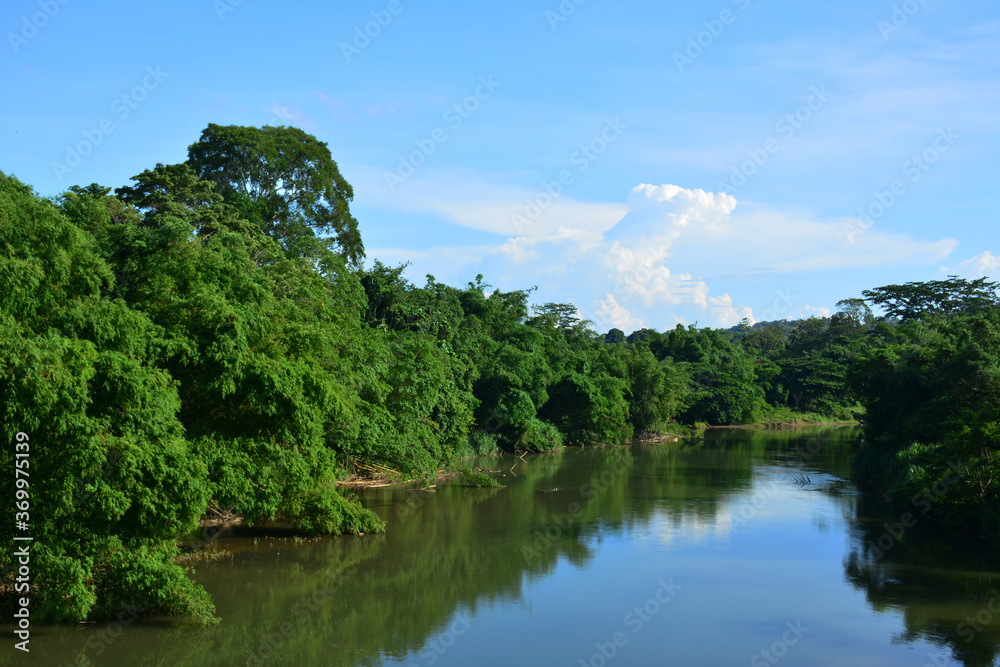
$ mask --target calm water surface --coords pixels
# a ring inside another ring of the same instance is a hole
[[[994,665],[1000,644],[1000,557],[981,543],[919,523],[899,532],[902,512],[860,493],[849,480],[852,428],[792,431],[715,431],[695,440],[486,461],[507,488],[486,491],[443,484],[431,491],[397,488],[367,489],[361,499],[390,523],[385,535],[298,542],[288,539],[225,536],[218,543],[237,552],[232,559],[197,567],[196,577],[212,594],[223,622],[207,630],[145,621],[125,625],[35,629],[30,662],[45,665],[333,665],[578,667],[692,665]]]

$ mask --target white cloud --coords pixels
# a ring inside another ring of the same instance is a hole
[[[713,297],[709,299],[712,312],[716,315],[716,325],[723,328],[728,328],[739,324],[743,319],[747,319],[751,325],[756,323],[751,307],[745,306],[734,306],[732,297],[727,293],[719,297]]]
[[[827,318],[831,316],[831,309],[827,307],[815,307],[806,305],[804,309],[808,317],[814,317]]]
[[[643,320],[633,317],[629,310],[618,303],[613,294],[608,293],[604,299],[600,300],[598,309],[597,322],[604,329],[617,328],[628,333],[644,328]]]
[[[818,221],[806,213],[777,211],[772,209],[759,208],[725,217],[713,224],[693,227],[679,236],[673,247],[674,253],[680,261],[679,269],[695,271],[697,266],[707,275],[740,271],[797,272],[877,266],[913,266],[939,262],[948,256],[958,244],[954,239],[945,239],[935,242],[918,241],[908,236],[888,233],[875,226],[852,241],[847,232],[850,228],[847,221]]]
[[[509,234],[511,213],[524,205],[523,189],[491,184],[469,173],[451,173],[450,180],[428,169],[429,180],[421,180],[419,188],[409,188],[396,205],[414,210],[433,211],[455,223],[508,235],[506,240],[487,248],[440,248],[428,251],[435,261],[458,261],[467,269],[473,265],[502,289],[519,289],[532,284],[539,285],[539,300],[581,303],[593,310],[583,315],[628,331],[645,325],[663,329],[667,322],[709,319],[708,326],[729,327],[745,318],[755,322],[752,307],[736,301],[729,283],[721,296],[712,296],[713,285],[743,278],[778,278],[785,275],[873,266],[924,266],[945,260],[957,244],[952,238],[929,242],[883,231],[876,225],[853,240],[847,232],[849,223],[843,220],[818,220],[807,212],[779,211],[758,206],[743,212],[732,195],[670,185],[640,184],[629,193],[627,205],[589,204],[558,199],[536,219],[537,225],[517,235]],[[807,306],[800,314],[829,316],[829,308]]]
[[[989,251],[984,251],[983,253],[962,262],[957,267],[951,268],[942,268],[941,275],[957,275],[964,278],[972,280],[984,277],[988,277],[992,279],[1000,279],[1000,256],[994,254]]]
[[[559,273],[568,265],[575,264],[601,243],[601,235],[587,230],[560,227],[553,233],[543,236],[510,238],[492,252],[502,255],[518,264],[543,259],[543,254],[553,252],[558,245],[562,267]],[[552,257],[549,253],[545,258],[550,266]]]
[[[699,189],[688,190],[675,185],[656,186],[647,184],[641,184],[632,190],[628,198],[629,213],[610,229],[605,236],[610,240],[627,239],[638,241],[643,238],[670,240],[678,237],[685,228],[697,226],[712,229],[733,212],[738,201],[731,195],[711,193]]]
[[[561,228],[582,230],[600,233],[611,227],[629,211],[625,203],[581,202],[564,195],[552,198],[540,187],[527,187],[503,182],[519,178],[518,174],[484,174],[468,169],[419,168],[392,192],[386,183],[386,173],[396,174],[395,168],[381,169],[351,165],[351,177],[356,201],[376,202],[380,208],[411,213],[420,212],[437,214],[454,223],[473,229],[513,237],[545,237],[558,233]]]

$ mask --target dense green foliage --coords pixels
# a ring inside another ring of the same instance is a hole
[[[200,178],[214,182],[226,202],[236,207],[242,217],[258,224],[292,253],[312,256],[318,248],[334,249],[350,263],[356,265],[364,258],[364,252],[357,222],[349,212],[349,203],[353,198],[353,189],[342,176],[326,144],[297,128],[220,126],[211,123],[203,132],[199,141],[189,147],[189,164]]]
[[[934,515],[995,538],[1000,537],[1000,355],[1000,313],[996,301],[997,284],[981,280],[970,282],[953,278],[935,283],[882,288],[880,292],[908,302],[905,320],[879,322],[871,329],[870,347],[852,370],[851,381],[867,406],[869,425],[858,458],[858,481],[912,507],[922,515]],[[950,304],[946,309],[932,307],[942,303]],[[914,293],[921,295],[922,303],[912,298]]]
[[[501,292],[478,278],[459,289],[429,277],[421,288],[402,278],[405,266],[361,265],[363,246],[348,204],[353,194],[324,145],[297,129],[211,126],[180,165],[156,165],[114,192],[95,184],[45,201],[12,176],[0,174],[0,428],[7,444],[21,431],[29,435],[36,576],[33,611],[44,621],[104,618],[127,604],[157,613],[212,619],[212,603],[175,562],[179,543],[209,510],[239,515],[250,526],[280,521],[308,534],[379,532],[385,523],[336,488],[346,476],[376,472],[400,479],[428,478],[474,454],[550,451],[566,445],[613,445],[659,434],[679,424],[734,425],[809,412],[816,418],[850,419],[863,399],[872,419],[871,449],[905,456],[929,480],[943,457],[906,447],[914,442],[959,448],[965,464],[991,471],[996,419],[994,356],[997,313],[983,304],[987,283],[935,283],[928,297],[922,286],[906,285],[904,321],[876,321],[864,300],[847,300],[832,318],[714,330],[693,328],[598,335],[571,304],[531,305],[531,290]],[[866,296],[877,305],[904,303],[903,297],[886,288]],[[10,604],[10,555],[5,554],[1,599]],[[992,479],[982,478],[980,499],[992,503]],[[13,445],[3,448],[2,464],[13,468]],[[954,305],[968,296],[975,313]]]

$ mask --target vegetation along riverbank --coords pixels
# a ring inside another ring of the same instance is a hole
[[[279,520],[308,535],[376,532],[385,524],[337,484],[355,475],[430,480],[441,470],[461,471],[469,484],[490,484],[490,476],[467,462],[474,455],[546,451],[565,446],[611,445],[712,425],[867,422],[858,456],[856,478],[865,487],[904,501],[947,480],[932,514],[991,535],[999,535],[997,446],[1000,435],[1000,314],[995,283],[957,279],[882,287],[844,301],[832,317],[742,325],[726,331],[679,326],[669,331],[595,332],[573,304],[532,304],[532,288],[502,293],[479,276],[461,288],[428,277],[421,287],[403,278],[404,267],[366,261],[363,241],[349,205],[354,195],[325,145],[297,128],[208,126],[181,164],[153,166],[124,187],[78,186],[45,200],[14,176],[0,173],[0,412],[5,443],[21,432],[30,437],[33,621],[80,621],[113,617],[123,606],[208,623],[215,619],[213,602],[178,563],[180,541],[209,513],[236,518],[251,526]],[[14,561],[9,549],[3,556],[2,607],[14,608]],[[14,498],[14,476],[5,475],[2,494]],[[5,469],[14,469],[14,447],[3,448]]]

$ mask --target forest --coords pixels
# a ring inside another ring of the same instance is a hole
[[[30,490],[34,621],[68,622],[112,617],[127,603],[155,614],[215,622],[212,598],[186,575],[181,544],[206,516],[238,516],[251,527],[278,520],[312,536],[384,531],[385,523],[339,486],[346,477],[377,474],[397,481],[434,479],[440,470],[466,470],[472,457],[503,452],[544,452],[567,446],[614,446],[710,426],[863,421],[852,473],[860,487],[904,506],[937,490],[922,512],[989,538],[1000,539],[1000,460],[1000,312],[997,282],[957,278],[877,287],[843,299],[832,317],[741,325],[729,331],[679,326],[666,331],[596,332],[573,304],[532,303],[533,287],[503,293],[480,275],[459,288],[428,275],[422,287],[403,278],[406,267],[367,260],[358,225],[349,208],[354,195],[325,144],[297,128],[208,125],[182,164],[156,164],[122,187],[74,186],[55,198],[42,198],[14,176],[0,172],[0,421],[4,470],[15,470],[15,451],[31,452],[24,490],[6,473],[1,485],[5,499]],[[16,562],[11,551],[3,552],[0,609],[14,609]],[[15,533],[12,511],[4,515],[7,534]],[[491,483],[471,472],[467,483]]]

